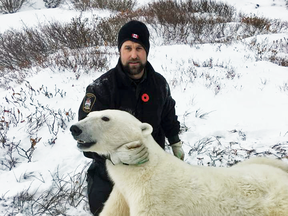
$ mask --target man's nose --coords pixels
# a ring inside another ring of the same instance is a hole
[[[132,49],[131,54],[131,58],[133,59],[137,59],[138,57],[138,55],[136,49]]]

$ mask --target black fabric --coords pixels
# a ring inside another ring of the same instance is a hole
[[[94,216],[98,216],[103,209],[104,204],[108,198],[113,188],[113,184],[112,183],[109,179],[108,174],[106,170],[105,161],[101,161],[97,160],[99,161],[93,161],[88,170],[87,176],[88,186],[88,195],[89,205],[91,213],[93,213]]]
[[[135,83],[123,70],[119,59],[117,66],[101,76],[86,88],[86,94],[95,95],[96,100],[91,103],[91,109],[84,109],[85,97],[79,109],[79,121],[88,115],[88,110],[95,111],[109,109],[117,109],[129,112],[142,122],[148,123],[153,126],[153,131],[152,135],[156,142],[164,149],[165,145],[165,136],[170,141],[176,142],[180,141],[178,134],[180,129],[180,125],[175,114],[175,102],[171,96],[168,84],[164,77],[155,71],[148,61],[145,67],[145,75],[140,83]],[[105,162],[105,158],[95,153],[85,152],[84,154],[86,157],[93,158],[94,161],[88,172],[89,194],[89,202],[91,210],[95,215],[99,214],[92,211],[99,209],[102,209],[104,203],[108,197],[112,188],[112,184],[107,176]]]
[[[138,43],[142,45],[146,51],[147,55],[148,55],[150,47],[149,38],[150,35],[148,30],[145,24],[139,21],[132,20],[124,25],[120,30],[118,34],[118,48],[120,52],[121,47],[124,42],[128,40]]]

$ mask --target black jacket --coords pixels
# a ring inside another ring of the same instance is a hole
[[[129,112],[142,122],[148,123],[153,126],[153,131],[152,135],[157,143],[163,148],[165,147],[165,135],[171,145],[179,141],[179,135],[180,125],[175,112],[175,102],[170,93],[170,89],[168,84],[164,77],[155,71],[148,61],[145,68],[145,73],[141,81],[137,83],[130,78],[123,70],[119,59],[117,66],[101,76],[86,88],[86,94],[79,109],[79,120],[85,118],[89,112],[107,109],[117,109]],[[95,158],[92,154],[85,153],[85,156]]]

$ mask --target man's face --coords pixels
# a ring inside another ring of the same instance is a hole
[[[144,72],[144,68],[146,64],[147,60],[147,57],[146,52],[143,46],[138,43],[137,43],[130,41],[125,41],[122,45],[120,51],[120,56],[121,62],[125,70],[131,78],[135,79],[139,79],[143,76]]]

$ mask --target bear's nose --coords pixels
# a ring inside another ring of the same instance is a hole
[[[79,136],[82,132],[82,131],[78,126],[74,125],[73,124],[70,128],[70,130],[73,136],[76,137],[74,136]]]

